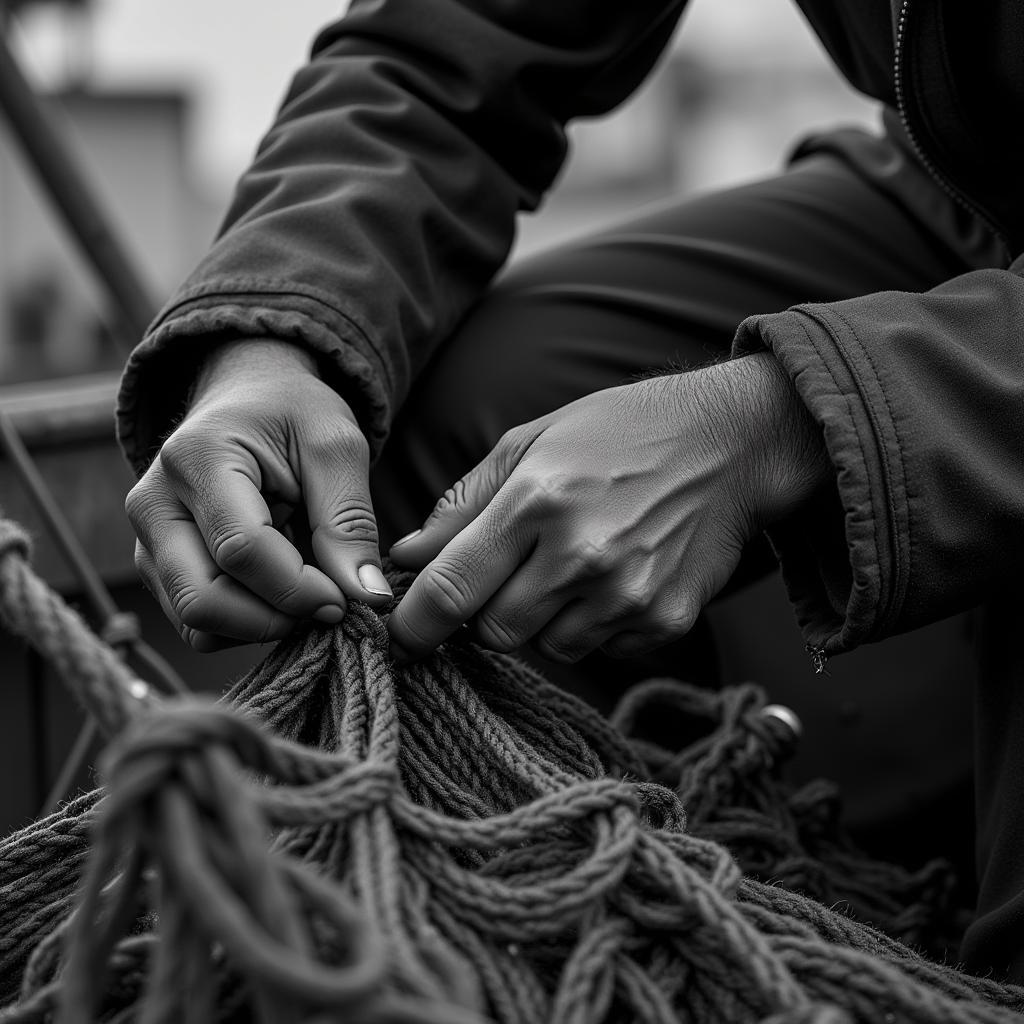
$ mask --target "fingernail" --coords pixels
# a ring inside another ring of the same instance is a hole
[[[415,538],[422,533],[422,529],[417,529],[400,538],[392,544],[392,547],[397,547]]]
[[[328,604],[321,607],[312,615],[313,619],[324,624],[337,624],[343,620],[345,612],[339,605]]]
[[[391,597],[393,593],[380,568],[370,562],[360,567],[358,571],[358,577],[361,584],[366,591],[375,595]]]

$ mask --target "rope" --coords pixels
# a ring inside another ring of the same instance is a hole
[[[0,519],[0,619],[9,632],[22,638],[53,664],[67,685],[108,736],[117,732],[153,701],[148,686],[132,674],[113,650],[93,634],[78,613],[71,608],[34,573],[28,563],[32,545],[24,530],[11,520]]]
[[[100,762],[104,787],[0,842],[0,1022],[213,1021],[481,1024],[743,1022],[822,1024],[887,1021],[966,1024],[1021,1020],[1024,990],[961,974],[848,915],[854,911],[895,931],[943,922],[949,913],[937,866],[915,874],[886,869],[857,854],[834,825],[834,793],[820,787],[789,791],[777,771],[794,734],[752,685],[712,694],[661,679],[630,692],[610,723],[512,659],[456,642],[400,673],[388,661],[385,623],[372,609],[354,604],[340,627],[299,631],[231,689],[221,705],[179,698],[158,704],[74,617],[32,583],[23,536],[0,523],[0,616],[66,668],[71,687],[114,737]],[[775,882],[826,893],[845,913]]]

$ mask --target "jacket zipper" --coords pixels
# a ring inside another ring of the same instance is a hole
[[[904,82],[904,64],[903,60],[906,35],[906,27],[911,0],[902,0],[900,11],[896,25],[894,49],[894,83],[897,111],[904,129],[914,152],[922,166],[939,187],[956,203],[981,221],[1007,246],[1007,240],[994,221],[983,209],[968,199],[947,180],[924,151],[912,126],[907,112]]]
[[[929,175],[955,202],[969,209],[968,205],[938,173],[931,161],[924,152],[909,122],[906,110],[903,82],[903,52],[907,18],[910,0],[902,0],[896,27],[894,47],[894,81],[897,110],[904,129],[916,156]],[[825,643],[806,643],[804,652],[809,656],[814,673],[819,676],[825,672],[829,656]],[[898,588],[895,584],[891,589],[885,610],[878,622],[876,629],[881,628],[890,615]],[[890,496],[889,503],[890,527],[895,541],[897,533],[896,511]],[[891,483],[889,469],[882,461],[887,493],[891,496]]]
[[[959,192],[939,171],[921,145],[908,116],[904,83],[904,52],[906,36],[906,28],[911,0],[902,0],[896,25],[894,47],[894,85],[897,111],[907,137],[918,160],[930,177],[956,204],[981,221],[1006,244],[1006,239],[988,215]],[[825,644],[807,643],[804,650],[810,658],[815,674],[824,674],[829,657]],[[883,629],[891,615],[898,588],[898,579],[891,588],[886,607],[876,626],[876,630]],[[896,511],[890,498],[889,508],[891,529],[895,540],[897,532]],[[891,494],[891,484],[888,468],[882,469],[885,474],[887,488]]]

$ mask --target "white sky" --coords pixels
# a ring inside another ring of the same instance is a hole
[[[219,193],[243,170],[261,134],[267,127],[292,74],[303,63],[317,30],[342,13],[348,0],[94,0],[89,40],[94,58],[95,82],[100,85],[186,87],[195,97],[191,154],[197,173]],[[802,25],[793,0],[695,0],[686,14],[685,44],[704,51],[712,60],[744,62],[820,60],[816,45]],[[15,39],[29,70],[40,82],[53,83],[70,63],[80,40],[55,11],[44,5],[29,10]]]
[[[199,173],[219,184],[226,178],[233,179],[248,160],[262,131],[266,128],[293,72],[303,63],[316,32],[343,11],[346,0],[95,0],[91,34],[95,65],[95,82],[100,85],[185,87],[196,95],[194,156]],[[25,17],[18,42],[27,66],[40,81],[53,82],[69,61],[69,53],[76,44],[75,36],[54,12],[39,8]]]

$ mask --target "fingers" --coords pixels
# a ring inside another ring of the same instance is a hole
[[[600,646],[613,635],[619,627],[602,613],[599,602],[579,598],[568,605],[539,631],[532,643],[535,650],[550,661],[563,664],[575,663]]]
[[[409,568],[424,568],[390,617],[391,655],[399,663],[415,660],[429,653],[476,613],[518,568],[529,545],[516,523],[509,502],[493,501],[526,447],[521,431],[507,433],[491,453],[443,495],[420,531],[403,538],[391,547],[390,555],[396,564]]]
[[[254,482],[240,471],[213,471],[204,483],[210,494],[205,501],[193,500],[191,507],[196,526],[217,568],[271,606],[292,617],[309,618],[321,607],[343,607],[338,588],[320,569],[306,564],[297,550],[273,524],[269,509]]]
[[[171,458],[161,457],[127,498],[126,508],[142,546],[152,554],[159,582],[171,599],[179,618],[183,618],[177,604],[202,596],[204,608],[220,596],[227,582],[218,582],[210,594],[206,593],[222,575],[256,599],[252,607],[268,606],[291,620],[314,617],[323,609],[337,608],[339,620],[344,600],[336,585],[318,569],[304,564],[301,555],[272,524],[271,513],[254,479],[258,470],[224,453],[222,458],[190,459],[183,469]],[[261,634],[263,623],[254,622],[246,632]]]
[[[470,624],[474,638],[487,649],[505,653],[513,652],[528,642],[574,598],[561,586],[545,586],[544,577],[550,580],[551,576],[540,571],[535,551],[534,556],[521,566],[480,610]]]
[[[294,627],[295,620],[271,607],[221,572],[210,557],[194,524],[184,519],[173,525],[159,560],[140,542],[136,543],[135,565],[144,583],[159,602],[165,614],[185,641],[196,650],[208,652],[243,643],[264,643],[283,638]]]
[[[728,571],[733,552],[693,509],[689,492],[702,482],[699,475],[676,482],[673,436],[652,455],[639,443],[624,444],[607,426],[610,417],[606,398],[592,409],[579,402],[561,412],[571,425],[562,427],[556,414],[506,434],[491,454],[446,493],[420,530],[391,547],[395,563],[421,571],[390,618],[392,653],[399,660],[411,660],[429,653],[464,623],[470,623],[479,641],[491,649],[508,652],[531,640],[542,654],[558,662],[574,662],[600,646],[626,654],[652,649],[686,633],[703,602],[719,588],[717,577]],[[710,557],[713,571],[700,571]]]
[[[453,544],[420,575],[391,618],[392,656],[401,662],[418,659],[431,651],[464,622],[469,624],[475,639],[487,649],[508,653],[530,643],[544,658],[562,664],[574,663],[599,648],[614,657],[634,657],[658,648],[686,632],[693,623],[676,621],[646,606],[624,581],[561,579],[552,570],[547,553],[534,549],[526,563],[510,571],[515,555],[494,566],[494,575],[488,579],[486,566],[475,574]]]
[[[369,450],[363,434],[349,429],[340,436],[309,441],[302,449],[300,470],[303,481],[314,556],[318,564],[347,596],[377,606],[385,605],[392,597],[391,589],[381,569],[377,526],[370,497],[368,480]]]
[[[638,658],[651,652],[671,642],[679,637],[660,634],[626,630],[616,634],[599,645],[602,652],[613,658],[620,659]]]
[[[182,638],[196,650],[206,652],[241,643],[268,643],[285,637],[299,619],[313,618],[325,622],[339,622],[344,613],[343,598],[335,585],[316,569],[303,565],[301,556],[269,522],[270,512],[250,480],[228,471],[208,476],[204,488],[209,500],[200,503],[193,487],[183,486],[197,508],[195,512],[175,495],[162,464],[155,463],[142,483],[129,496],[126,506],[138,536],[135,567]]]
[[[376,526],[368,493],[368,446],[348,405],[316,375],[314,363],[294,346],[247,339],[244,344],[223,346],[209,355],[189,415],[164,444],[149,470],[127,498],[126,511],[139,539],[139,569],[177,628],[197,647],[234,639],[245,642],[278,639],[300,620],[341,621],[348,596],[380,605],[392,596],[380,568]],[[310,529],[294,515],[302,508]]]
[[[505,508],[501,504],[488,508],[460,532],[416,578],[388,621],[392,657],[399,662],[415,660],[428,654],[478,611],[519,567],[530,542],[515,529]]]
[[[543,429],[541,420],[508,431],[483,460],[445,492],[421,528],[395,542],[388,553],[398,566],[411,569],[423,568],[485,509],[506,481]]]
[[[512,489],[506,489],[419,574],[389,621],[393,655],[399,662],[418,659],[434,649],[464,623],[469,624],[478,642],[491,650],[510,652],[531,641],[543,655],[557,662],[574,662],[611,639],[626,626],[645,626],[652,605],[645,589],[614,573],[601,572],[592,565],[595,557],[586,553],[574,559],[566,556],[566,545],[523,516]],[[657,616],[650,624],[653,633],[661,628]]]

